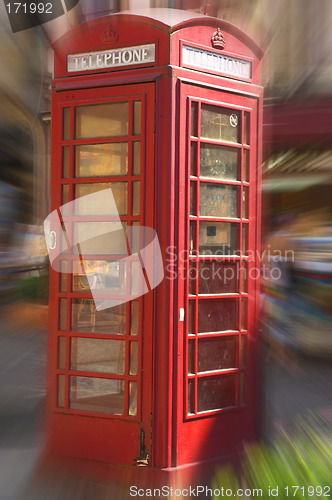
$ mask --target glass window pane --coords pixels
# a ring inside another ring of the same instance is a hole
[[[196,142],[192,142],[191,144],[190,161],[190,175],[195,176],[197,176],[197,144]]]
[[[240,112],[205,104],[201,104],[201,138],[233,142],[239,142],[239,132]]]
[[[137,414],[137,383],[135,382],[129,382],[129,405],[128,412],[129,416],[136,416]]]
[[[63,109],[63,140],[69,140],[70,138],[70,107],[69,109],[68,107]]]
[[[132,215],[139,215],[140,213],[140,182],[138,181],[132,183],[133,189],[133,200]]]
[[[61,298],[60,297],[59,304],[59,329],[62,331],[66,331],[67,329],[67,299]]]
[[[57,380],[57,407],[60,408],[64,408],[65,398],[65,375],[58,375]]]
[[[132,301],[131,306],[131,330],[130,334],[134,336],[136,336],[138,335],[139,315],[139,302],[137,301]]]
[[[200,149],[200,177],[206,177],[227,180],[239,180],[239,167],[238,169],[240,154],[238,149],[223,146],[211,145],[202,143]]]
[[[59,337],[58,342],[58,368],[64,370],[65,370],[66,366],[66,337]]]
[[[191,340],[189,340],[188,343],[188,374],[194,374],[195,372],[195,364],[194,360],[195,352],[195,341]]]
[[[124,381],[98,378],[82,377],[70,377],[70,408],[73,409],[94,412],[108,413],[110,414],[123,415],[124,407]]]
[[[227,298],[223,299],[202,299],[198,301],[198,333],[223,331],[232,330],[239,330],[239,322],[238,299],[234,298]]]
[[[200,216],[221,217],[226,217],[235,218],[239,217],[238,208],[238,199],[239,187],[227,185],[201,182],[200,185]]]
[[[198,113],[197,114],[198,107],[198,103],[193,101],[191,103],[191,136],[197,137],[197,131]]]
[[[197,182],[191,182],[190,185],[190,214],[193,215],[197,215],[196,212],[196,194]]]
[[[248,224],[243,224],[242,227],[242,254],[245,255],[246,255],[246,251],[248,247]]]
[[[243,135],[243,140],[244,144],[248,144],[250,143],[249,140],[249,120],[250,116],[248,112],[244,112]]]
[[[62,205],[65,204],[67,204],[69,201],[69,184],[63,184],[62,187]]]
[[[227,336],[223,337],[198,339],[198,372],[202,372],[226,369],[231,368],[236,368],[238,364],[237,362],[238,342],[238,336]]]
[[[77,255],[79,252],[82,256],[92,254],[101,255],[119,255],[128,256],[126,233],[125,234],[126,227],[125,223],[92,221],[93,222],[77,222],[73,224],[74,228],[74,241],[80,243],[73,248],[73,253]],[[89,235],[90,239],[87,239],[87,235]]]
[[[197,223],[193,221],[190,221],[190,240],[189,245],[190,251],[190,255],[195,255],[197,254],[196,245],[196,233]]]
[[[232,293],[239,293],[240,268],[240,262],[223,262],[207,260],[202,260],[199,264],[198,278],[199,294],[209,294]]]
[[[243,181],[249,182],[249,150],[244,149],[243,152]]]
[[[88,260],[73,261],[73,283],[72,287],[73,291],[78,292],[89,293],[90,290],[98,290],[98,294],[124,294],[126,289],[126,263],[121,261],[110,261]]]
[[[194,407],[195,389],[195,381],[193,380],[189,380],[188,383],[188,414],[194,414],[195,412]]]
[[[115,176],[122,175],[127,175],[128,171],[128,142],[122,142],[120,143],[96,144],[83,145],[75,147],[75,176],[78,177]]]
[[[124,374],[125,364],[125,342],[118,340],[92,339],[84,338],[72,338],[71,343],[71,370],[98,372],[116,374]]]
[[[195,334],[195,301],[191,300],[189,302],[189,310],[188,329],[188,333],[191,334]]]
[[[133,141],[133,175],[140,175],[141,154],[141,144],[139,141],[135,141],[134,143]]]
[[[242,303],[241,312],[241,329],[243,330],[247,330],[248,326],[248,313],[247,302],[248,302],[247,298],[242,298],[241,303]]]
[[[133,134],[136,135],[140,135],[141,133],[141,101],[134,101],[134,108],[133,127]]]
[[[235,406],[236,402],[236,375],[234,373],[217,376],[203,377],[197,379],[197,408],[198,412],[207,411],[217,409],[221,409],[226,407]]]
[[[249,211],[249,207],[248,209],[249,203],[249,191],[247,187],[243,187],[242,206],[242,218],[248,219]]]
[[[72,321],[71,330],[78,332],[87,332],[107,334],[118,335],[125,335],[126,329],[126,321],[125,304],[123,304],[110,308],[99,311],[96,311],[93,299],[72,299]]]
[[[138,342],[130,342],[130,364],[129,375],[137,375],[138,359]]]
[[[198,273],[196,265],[198,263],[195,261],[189,261],[188,277],[189,281],[189,294],[196,295],[196,282],[198,277]]]
[[[91,197],[80,200],[80,198],[106,189],[111,189],[119,215],[127,215],[127,206],[128,186],[127,182],[112,182],[108,183],[93,183],[75,184],[75,199],[79,201],[75,201],[75,213],[80,216],[91,215],[115,215],[113,214],[109,214],[109,207],[107,203],[105,203],[105,195],[102,194],[100,197]]]
[[[247,363],[247,336],[245,335],[241,335],[241,368],[246,367]]]
[[[127,235],[131,254],[139,253],[141,249],[144,244],[144,231],[138,229],[140,225],[140,221],[133,221],[129,227],[131,227],[130,228]]]
[[[243,293],[247,293],[248,291],[248,265],[246,261],[242,261],[241,265],[241,269],[242,291]]]
[[[60,292],[64,293],[67,292],[68,280],[68,273],[69,271],[68,266],[68,262],[62,260],[60,263]]]
[[[75,137],[79,139],[82,138],[110,137],[124,136],[128,134],[128,102],[114,102],[116,103],[97,104],[93,105],[76,107],[76,120]]]
[[[202,255],[236,255],[239,251],[239,226],[237,223],[201,221],[199,225],[199,253]]]
[[[64,146],[62,152],[63,156],[62,157],[62,176],[64,179],[68,179],[69,178],[70,168],[70,147],[68,146]]]
[[[135,297],[135,296],[139,296],[144,294],[148,292],[147,283],[139,260],[135,260],[131,262],[130,280],[131,282],[131,295]]]

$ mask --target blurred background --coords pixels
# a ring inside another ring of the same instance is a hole
[[[224,19],[236,25],[249,34],[264,51],[262,83],[264,87],[263,160],[262,170],[263,186],[262,266],[267,270],[262,281],[262,337],[264,341],[262,352],[264,431],[267,440],[280,429],[291,429],[295,418],[309,410],[315,411],[332,427],[331,365],[332,349],[332,196],[332,4],[330,0],[209,0],[80,0],[77,6],[58,19],[34,28],[12,34],[3,1],[0,5],[0,308],[1,313],[0,336],[2,381],[0,387],[0,500],[12,497],[20,485],[17,476],[19,469],[22,481],[28,477],[39,446],[38,431],[42,424],[45,389],[45,364],[47,333],[47,260],[41,225],[49,212],[50,146],[51,116],[50,112],[53,57],[51,43],[73,26],[96,17],[120,11],[153,7],[163,7],[189,10]],[[16,460],[22,460],[22,467],[12,467]]]

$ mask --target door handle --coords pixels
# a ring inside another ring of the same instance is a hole
[[[56,248],[57,241],[57,237],[56,232],[52,230],[51,232],[50,230],[49,243],[49,247],[52,251],[53,250]]]

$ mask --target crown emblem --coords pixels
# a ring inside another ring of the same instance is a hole
[[[225,41],[222,33],[221,32],[220,28],[217,28],[217,31],[214,32],[211,39],[212,45],[215,48],[222,49],[220,50],[224,49],[225,45]]]
[[[109,25],[103,32],[100,38],[103,43],[114,43],[118,40],[119,34],[116,30],[113,29],[111,25]]]

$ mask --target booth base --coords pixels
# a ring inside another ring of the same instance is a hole
[[[179,498],[195,496],[205,498],[207,489],[211,487],[212,481],[220,467],[231,464],[235,469],[239,458],[235,455],[176,467],[159,469],[142,466],[119,466],[98,462],[51,455],[43,455],[40,459],[33,476],[22,496],[26,500],[44,500],[47,496],[48,500],[124,500],[132,498]]]

